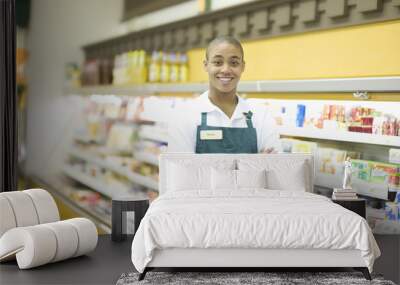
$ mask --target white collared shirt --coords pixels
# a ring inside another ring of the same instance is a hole
[[[247,128],[244,112],[253,111],[252,121],[253,125],[257,133],[257,146],[259,152],[271,147],[279,151],[279,135],[274,124],[273,119],[265,109],[267,108],[251,106],[242,98],[238,96],[238,103],[231,118],[230,118],[218,107],[211,102],[208,96],[208,90],[191,102],[182,106],[176,108],[175,112],[171,117],[168,123],[168,152],[187,152],[194,153],[196,146],[196,134],[197,128],[201,123],[201,113],[207,112],[207,125],[221,127]]]

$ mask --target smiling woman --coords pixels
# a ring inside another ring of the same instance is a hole
[[[208,46],[206,52],[206,58],[204,61],[204,66],[209,78],[209,97],[212,103],[219,107],[228,117],[231,117],[237,104],[236,88],[245,67],[244,56],[243,49],[239,41],[233,38],[224,36],[214,39]]]
[[[242,74],[245,68],[244,53],[242,46],[239,41],[232,37],[222,36],[211,41],[206,50],[205,58],[203,62],[205,70],[208,74],[209,84],[209,90],[204,93],[191,104],[182,108],[177,108],[175,114],[169,124],[169,132],[168,151],[173,152],[220,153],[246,153],[271,152],[278,147],[278,134],[274,129],[270,115],[264,110],[256,110],[237,94],[236,89]]]

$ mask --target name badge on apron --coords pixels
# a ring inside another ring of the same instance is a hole
[[[200,139],[203,140],[219,140],[223,139],[223,134],[222,130],[201,130],[200,133]]]

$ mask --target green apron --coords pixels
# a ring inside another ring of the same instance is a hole
[[[207,123],[207,113],[203,112],[201,115],[201,125],[197,126],[196,153],[258,153],[257,144],[257,137],[256,130],[253,126],[251,118],[252,118],[252,112],[250,111],[247,113],[243,113],[246,118],[247,128],[220,127],[208,126]]]

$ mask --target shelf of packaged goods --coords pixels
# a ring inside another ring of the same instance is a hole
[[[128,179],[134,183],[141,185],[154,190],[158,191],[158,181],[155,180],[155,179],[136,173],[132,172],[128,171],[130,172],[126,172],[126,177],[127,175]]]
[[[115,169],[119,170],[120,169],[115,167],[115,166],[108,163],[103,159],[98,157],[97,158],[95,154],[88,152],[90,151],[85,151],[74,148],[72,148],[69,150],[69,154],[75,157],[86,161],[100,166],[104,168],[105,168],[116,171]]]
[[[172,83],[160,84],[156,83],[152,84],[148,83],[149,84],[139,84],[133,85],[129,84],[125,85],[107,85],[76,87],[68,87],[64,90],[66,94],[71,95],[125,95],[138,96],[155,94],[160,93],[201,93],[208,89],[208,84],[204,83]]]
[[[71,155],[86,161],[97,165],[103,168],[108,169],[128,178],[132,182],[139,185],[153,189],[158,191],[158,182],[153,179],[133,172],[127,168],[107,162],[106,160],[97,157],[93,154],[87,153],[78,149],[71,149],[69,153]]]
[[[104,143],[102,142],[104,141],[99,138],[92,138],[88,136],[82,135],[76,135],[72,138],[77,141],[82,143],[89,144],[93,143],[98,144]]]
[[[342,130],[333,130],[315,129],[304,127],[305,128],[295,127],[290,128],[288,127],[280,127],[279,132],[281,136],[287,136],[318,139],[325,140],[341,141],[357,143],[373,144],[386,146],[393,147],[400,147],[400,136],[391,136],[371,134],[364,133],[350,132]]]
[[[323,79],[286,80],[270,80],[258,81],[258,92],[296,92],[294,93],[303,92],[356,92],[360,91],[379,92],[400,92],[400,77],[396,77],[385,77],[345,78]]]
[[[134,156],[137,160],[148,163],[152,165],[158,166],[159,165],[158,160],[158,155],[153,154],[145,152],[134,152]]]
[[[237,92],[259,93],[278,92],[290,93],[309,92],[356,92],[360,91],[379,92],[400,92],[400,77],[368,77],[364,78],[346,78],[324,79],[283,80],[241,81],[238,86]],[[208,83],[168,83],[164,84],[158,83],[148,84],[126,85],[117,86],[112,85],[76,87],[68,87],[64,89],[65,94],[82,95],[126,95],[137,96],[162,93],[202,93],[208,89]]]
[[[112,185],[107,186],[104,182],[99,179],[91,177],[83,173],[71,166],[65,164],[63,171],[66,175],[75,180],[85,185],[110,198],[121,196],[125,196],[130,195],[128,188],[124,189],[116,187]]]
[[[149,128],[145,128],[147,129],[143,129],[139,132],[139,136],[143,139],[146,139],[155,141],[167,143],[168,141],[168,137],[166,133],[162,133],[158,131],[153,131]]]

